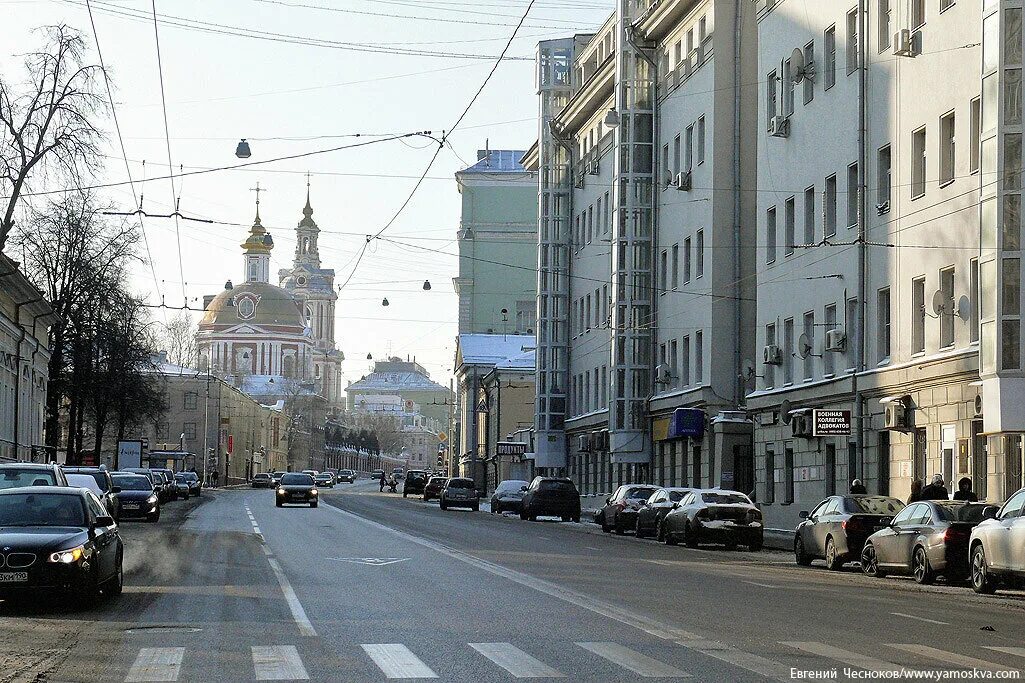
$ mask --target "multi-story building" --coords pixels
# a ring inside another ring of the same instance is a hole
[[[984,434],[1025,428],[1019,417],[1006,420],[1010,385],[1000,375],[1021,376],[1018,325],[996,315],[997,281],[1013,271],[1010,292],[1018,291],[1020,261],[1003,261],[997,269],[993,240],[980,242],[980,198],[983,225],[996,226],[1000,206],[1017,217],[1015,201],[1000,205],[996,180],[996,144],[979,147],[980,131],[997,132],[996,81],[988,96],[982,92],[980,49],[982,18],[979,2],[761,2],[758,18],[758,177],[757,326],[744,332],[758,338],[757,383],[747,401],[755,423],[757,494],[770,527],[793,528],[799,513],[860,477],[871,492],[907,497],[912,481],[941,474],[949,486],[962,476],[971,477],[980,495],[998,499],[1007,493]],[[979,385],[980,313],[983,357],[992,355],[982,390]],[[1001,301],[1013,304],[1012,322],[1018,320],[1020,303],[1013,293]],[[1020,132],[1016,167],[1020,183]],[[990,162],[989,177],[979,167]]]
[[[434,381],[427,370],[415,360],[403,360],[397,357],[392,357],[387,360],[375,362],[372,372],[349,384],[345,390],[347,398],[347,411],[351,413],[360,409],[361,404],[374,405],[386,403],[386,396],[399,401],[395,404],[401,411],[423,415],[431,426],[447,425],[452,404],[450,389]]]

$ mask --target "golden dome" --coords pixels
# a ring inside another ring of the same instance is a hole
[[[221,292],[211,300],[199,324],[200,329],[209,329],[213,327],[230,327],[242,324],[249,324],[262,327],[272,326],[289,327],[300,333],[305,329],[306,325],[299,303],[287,290],[262,282],[247,282]]]

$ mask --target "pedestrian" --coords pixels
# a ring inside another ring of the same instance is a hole
[[[962,477],[958,483],[958,489],[953,495],[953,500],[956,500],[972,502],[978,502],[978,497],[972,489],[972,482],[970,478],[966,477]]]
[[[948,500],[950,496],[944,484],[943,478],[941,474],[935,474],[930,484],[922,489],[921,496],[921,500]]]
[[[921,479],[914,479],[911,484],[911,491],[907,503],[908,505],[922,500],[922,496],[923,484]]]
[[[867,494],[867,490],[863,483],[860,479],[854,479],[850,486],[850,494]]]
[[[380,478],[380,492],[383,492],[386,484],[386,478],[383,472]]]

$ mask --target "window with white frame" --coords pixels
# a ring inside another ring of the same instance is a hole
[[[877,23],[877,49],[880,54],[889,49],[891,42],[891,0],[878,0]]]
[[[679,356],[681,365],[680,370],[680,386],[688,386],[690,383],[690,336],[683,336],[681,343],[681,355]]]
[[[763,364],[763,380],[765,388],[772,388],[775,383],[775,366],[771,364]],[[775,324],[771,323],[765,326],[765,344],[774,346],[777,344],[776,333],[776,328]]]
[[[926,21],[926,15],[925,0],[911,0],[910,17],[911,15],[911,24],[912,30],[916,30],[922,27]]]
[[[693,168],[694,152],[694,125],[689,125],[685,130],[685,163],[684,170],[689,171]]]
[[[886,145],[878,149],[877,156],[877,200],[876,202],[878,213],[883,214],[890,210],[892,180],[891,159],[891,149],[890,145]]]
[[[955,341],[954,336],[954,284],[955,270],[952,266],[939,271],[940,291],[943,303],[943,310],[939,313],[940,323],[940,348],[953,346]]]
[[[694,370],[695,382],[700,384],[703,380],[703,331],[699,330],[695,332],[694,345],[695,349],[694,364]]]
[[[776,207],[770,207],[766,213],[766,263],[771,264],[775,262],[776,258]]]
[[[916,199],[924,196],[926,185],[927,156],[926,147],[926,130],[924,126],[912,132],[911,149],[911,198]]]
[[[671,273],[670,284],[671,288],[675,290],[678,289],[679,281],[679,244],[674,244],[671,249]]]
[[[668,266],[668,250],[662,250],[660,256],[660,265],[659,288],[660,294],[664,294],[667,290]]]
[[[955,113],[951,111],[942,116],[940,120],[940,144],[939,167],[939,179],[940,185],[952,182],[955,176]]]
[[[695,278],[701,278],[704,273],[704,230],[698,230],[695,235]]]
[[[804,379],[809,380],[814,377],[815,343],[815,315],[814,311],[809,311],[804,314],[803,321],[803,335],[810,348],[801,348],[800,352],[803,356],[803,363]]]
[[[877,296],[877,354],[879,362],[884,362],[890,359],[892,342],[891,333],[891,312],[890,287],[879,289]]]
[[[684,283],[688,283],[691,281],[692,269],[691,242],[691,238],[687,237],[684,241],[683,253],[684,259]]]
[[[698,117],[696,135],[697,161],[698,165],[703,164],[705,160],[705,116]]]
[[[784,256],[788,257],[794,254],[795,237],[795,197],[791,196],[785,200],[784,207],[784,227],[785,231],[784,240]]]
[[[766,78],[766,123],[767,129],[771,129],[772,120],[777,114],[777,72],[774,70],[769,72]]]
[[[825,178],[823,206],[823,212],[824,218],[823,223],[824,237],[830,237],[835,236],[836,232],[837,216],[837,183],[835,174]]]
[[[836,79],[836,27],[833,25],[824,30],[824,55],[823,74],[824,90],[828,90],[835,85]]]
[[[825,306],[824,311],[824,328],[827,332],[836,328],[837,324],[837,308],[835,302]],[[823,362],[823,371],[825,375],[833,375],[835,370],[834,358],[835,352],[824,349],[822,354]]]
[[[794,339],[794,321],[791,317],[784,320],[783,335],[783,379],[784,385],[793,384]]]
[[[857,226],[858,222],[860,187],[860,182],[858,164],[855,163],[848,166],[847,175],[847,224],[848,228],[853,228]]]
[[[858,31],[858,12],[856,7],[847,13],[846,18],[846,72],[848,76],[858,69],[858,42],[859,38]]]
[[[913,354],[920,353],[925,351],[925,322],[926,318],[925,297],[925,277],[919,277],[912,281],[911,311],[912,325],[912,346],[911,350]]]
[[[979,171],[979,156],[981,132],[981,98],[977,97],[970,101],[970,137],[969,144],[970,172],[974,174]]]
[[[810,186],[804,190],[804,244],[809,245],[814,244],[816,240],[816,190],[814,186]]]
[[[803,78],[803,103],[806,105],[812,102],[814,97],[814,79],[810,77]],[[814,45],[814,40],[805,45],[804,50],[804,60],[806,65],[814,65],[815,56]]]

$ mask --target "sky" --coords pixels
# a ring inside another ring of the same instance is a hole
[[[533,54],[538,41],[595,29],[610,13],[614,0],[537,0],[507,55],[495,73],[409,203],[380,240],[373,241],[355,266],[366,236],[385,227],[409,195],[438,145],[427,137],[411,137],[276,162],[179,178],[171,185],[168,173],[240,164],[233,152],[240,137],[250,141],[253,162],[373,141],[376,137],[430,130],[436,138],[453,124],[485,79],[529,2],[524,0],[91,0],[100,49],[114,85],[114,102],[136,193],[149,213],[168,213],[177,194],[181,213],[242,226],[152,218],[143,221],[151,262],[132,268],[132,287],[152,303],[201,308],[203,295],[221,292],[226,280],[243,280],[241,244],[253,220],[256,194],[250,190],[259,182],[261,220],[275,239],[271,276],[292,263],[295,229],[306,199],[307,171],[324,268],[335,268],[337,284],[351,278],[339,296],[336,329],[346,380],[355,381],[369,370],[368,356],[414,356],[443,384],[451,377],[458,311],[451,278],[456,275],[459,196],[453,173],[475,161],[477,149],[527,149],[537,137]],[[20,82],[22,55],[40,46],[39,26],[65,23],[84,32],[93,62],[98,61],[85,0],[0,0],[0,73],[7,82]],[[95,183],[125,182],[128,172],[109,116],[106,165]],[[131,186],[105,188],[103,197],[127,212],[135,208]],[[161,73],[167,117],[161,105]],[[156,37],[153,22],[154,3],[158,20]]]

